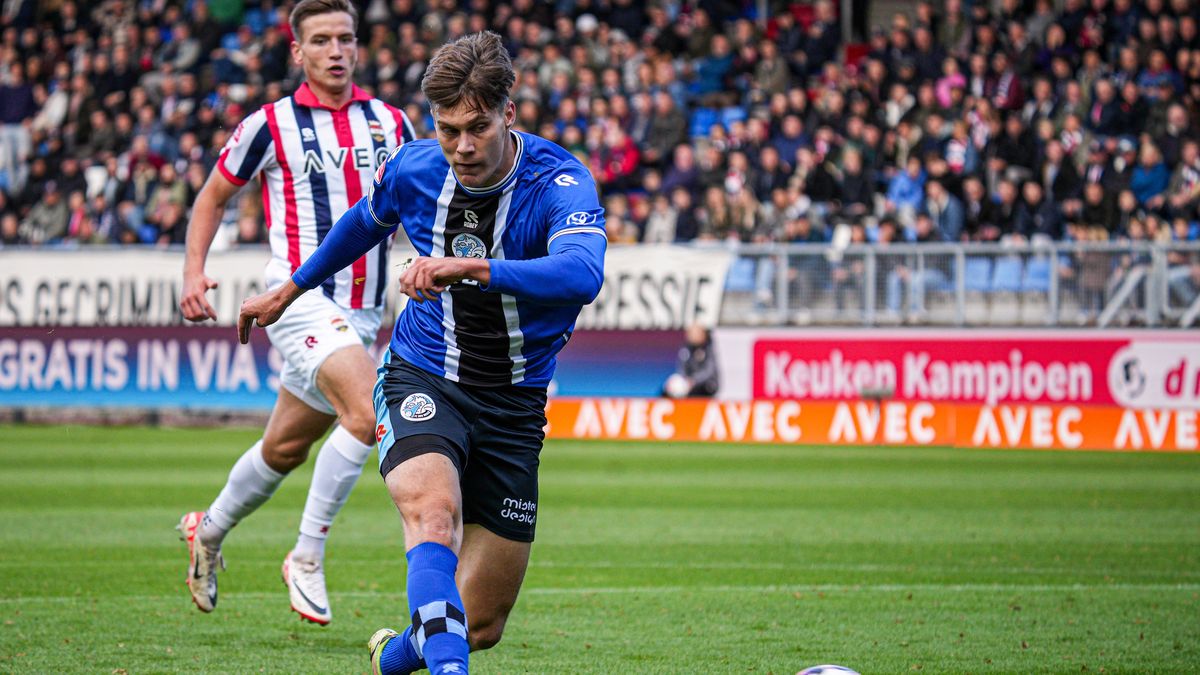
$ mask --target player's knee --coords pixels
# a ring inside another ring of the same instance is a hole
[[[366,405],[351,407],[343,413],[338,422],[349,433],[362,443],[372,445],[376,442],[375,435],[375,428],[376,420],[373,409]]]
[[[306,461],[311,445],[302,441],[289,440],[277,442],[264,442],[262,450],[264,461],[271,468],[282,473],[287,473],[301,465]]]
[[[427,498],[403,504],[401,510],[406,530],[411,540],[407,543],[410,547],[419,543],[434,542],[450,547],[456,537],[460,516],[459,509],[452,499]]]
[[[467,635],[471,650],[476,651],[489,649],[500,643],[504,630],[504,620],[486,622],[481,625],[477,625],[473,618],[468,617],[472,624]]]

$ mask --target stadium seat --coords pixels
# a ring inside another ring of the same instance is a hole
[[[708,137],[711,126],[719,122],[720,120],[717,110],[710,108],[697,107],[691,114],[689,124],[689,134],[692,138],[703,137]]]
[[[1009,256],[998,259],[994,266],[991,285],[991,292],[1017,292],[1021,290],[1021,285],[1023,265],[1020,257],[1014,256]]]
[[[727,275],[725,291],[735,293],[749,293],[755,291],[755,273],[756,267],[754,258],[744,257],[737,259],[731,266]]]
[[[1021,291],[1028,293],[1048,293],[1050,288],[1051,265],[1049,257],[1037,257],[1030,259],[1025,268],[1021,284]]]
[[[965,262],[964,279],[966,291],[985,292],[991,289],[992,262],[991,258],[983,257],[968,257]]]
[[[722,109],[720,113],[720,123],[728,129],[733,122],[744,121],[748,117],[746,108],[741,106],[729,106]]]
[[[243,21],[244,25],[248,26],[256,36],[262,35],[271,16],[259,8],[248,8],[243,15]]]

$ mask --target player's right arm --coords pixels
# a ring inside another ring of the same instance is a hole
[[[247,182],[270,164],[275,155],[272,151],[274,139],[265,108],[257,111],[241,122],[225,145],[212,172],[192,206],[192,214],[187,231],[183,289],[180,305],[184,317],[190,321],[217,320],[216,312],[206,298],[206,291],[217,287],[218,283],[205,275],[204,270],[207,257],[227,203]]]
[[[206,298],[206,291],[218,287],[218,282],[204,274],[206,258],[220,223],[226,204],[241,188],[214,170],[195,200],[187,232],[182,294],[180,307],[185,318],[190,321],[198,322],[207,319],[217,320],[216,312]]]

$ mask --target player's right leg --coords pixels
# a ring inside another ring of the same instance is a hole
[[[389,361],[382,367],[375,398],[380,429],[380,472],[403,521],[408,564],[407,590],[410,624],[401,634],[387,629],[377,632],[369,643],[373,671],[378,675],[406,674],[427,666],[433,674],[467,672],[469,652],[465,606],[456,583],[459,549],[463,540],[461,473],[467,462],[468,433],[479,408],[456,384],[403,363]]]
[[[325,433],[334,418],[313,409],[282,387],[263,437],[242,455],[231,470],[227,482],[207,511],[184,514],[178,527],[188,546],[189,560],[186,581],[194,602],[201,611],[211,612],[217,604],[217,567],[223,568],[220,551],[223,540],[230,529],[268,500],[288,473],[304,461],[312,443]]]

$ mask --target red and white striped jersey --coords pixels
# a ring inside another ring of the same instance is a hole
[[[415,138],[414,128],[403,112],[354,87],[352,99],[338,111],[322,105],[305,82],[293,95],[266,105],[241,122],[218,157],[217,168],[229,181],[241,186],[261,172],[263,200],[272,258],[265,271],[268,288],[282,283],[312,254],[341,215],[369,191],[376,171],[396,147]],[[389,238],[322,284],[323,292],[340,306],[354,309],[381,306],[386,293]]]

